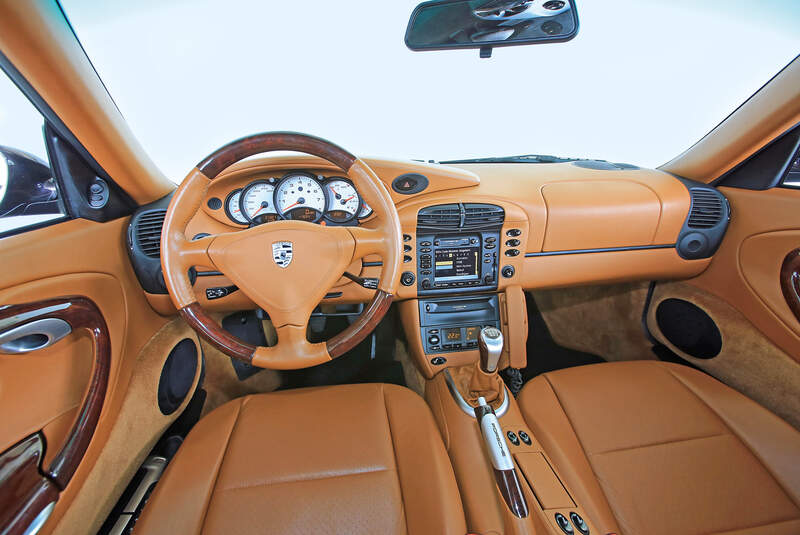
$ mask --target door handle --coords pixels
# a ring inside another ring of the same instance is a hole
[[[69,323],[59,318],[44,318],[10,328],[0,333],[0,353],[9,354],[17,354],[26,353],[48,347],[54,344],[71,333],[72,329]]]

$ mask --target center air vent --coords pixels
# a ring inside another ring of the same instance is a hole
[[[161,243],[160,243],[162,227],[166,213],[166,210],[159,209],[146,212],[140,215],[134,230],[134,240],[144,255],[151,258],[160,258]]]
[[[714,227],[722,221],[723,215],[723,201],[721,197],[714,192],[706,189],[690,188],[691,204],[691,209],[688,222],[688,228],[701,229]]]
[[[418,212],[417,221],[417,226],[438,229],[457,229],[460,227],[462,218],[460,204],[445,204],[443,205],[437,205],[423,208]]]
[[[417,221],[417,227],[437,230],[471,230],[502,225],[504,218],[504,210],[498,206],[487,204],[462,204],[450,204],[430,206],[422,209],[418,212]]]
[[[487,204],[464,204],[464,219],[463,228],[470,228],[490,226],[502,224],[504,219],[504,210],[499,206]]]

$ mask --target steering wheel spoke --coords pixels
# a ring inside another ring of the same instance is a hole
[[[351,234],[355,242],[355,247],[353,255],[354,259],[362,258],[369,255],[375,254],[380,255],[382,259],[386,259],[387,254],[387,246],[390,241],[387,237],[384,231],[362,227],[348,227],[347,229]]]

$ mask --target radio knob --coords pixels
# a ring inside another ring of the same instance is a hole
[[[430,289],[431,285],[431,283],[429,279],[423,279],[422,284],[422,288],[425,289]]]

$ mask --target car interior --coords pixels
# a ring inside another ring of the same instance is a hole
[[[427,161],[360,155],[360,148],[296,131],[248,132],[205,155],[174,184],[149,157],[98,74],[57,0],[1,1],[0,6],[0,64],[14,90],[42,116],[46,160],[0,137],[0,523],[0,534],[174,534],[349,533],[600,535],[655,534],[800,534],[800,61],[795,58],[701,139],[657,169],[603,160],[534,156]],[[567,43],[580,32],[574,0],[434,0],[413,10],[405,40],[409,54],[470,53],[491,62],[504,46]],[[343,64],[345,78],[361,76]]]

